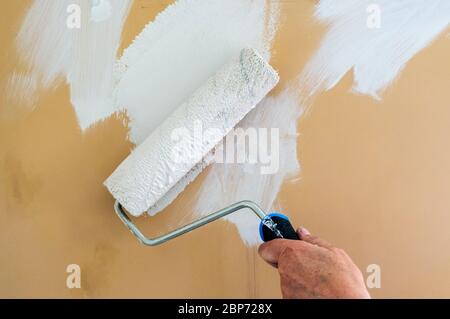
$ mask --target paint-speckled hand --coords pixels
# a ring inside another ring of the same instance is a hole
[[[278,269],[280,276],[281,290],[284,298],[371,298],[365,286],[363,277],[361,272],[346,253],[341,249],[334,247],[318,237],[311,235],[306,229],[302,228],[298,230],[300,241],[278,239],[262,244],[259,249],[259,253],[264,260]]]

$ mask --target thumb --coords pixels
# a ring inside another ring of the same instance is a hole
[[[277,267],[280,256],[283,252],[288,246],[292,245],[293,240],[279,239],[275,239],[268,242],[261,244],[258,250],[258,252],[262,259],[271,265]]]

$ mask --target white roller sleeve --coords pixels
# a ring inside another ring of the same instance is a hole
[[[163,197],[174,188],[180,180],[191,181],[184,175],[192,175],[193,170],[203,169],[204,158],[241,119],[278,83],[279,78],[277,72],[257,53],[251,49],[243,49],[239,55],[222,68],[201,87],[194,92],[191,97],[180,106],[141,144],[135,148],[132,152],[117,168],[104,184],[115,198],[134,216],[138,216],[156,205],[159,200],[164,201]],[[200,122],[204,133],[207,129],[213,129],[216,134],[203,134],[203,138],[199,138],[198,129]],[[176,137],[178,133],[183,132],[182,144]]]

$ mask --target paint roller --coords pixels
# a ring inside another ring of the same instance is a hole
[[[202,86],[198,89],[138,146],[131,153],[104,182],[105,185],[116,200],[114,207],[119,218],[143,244],[152,246],[158,245],[241,209],[247,208],[256,214],[261,221],[259,225],[260,235],[264,242],[277,238],[300,239],[286,216],[275,213],[267,214],[254,202],[247,200],[240,201],[163,235],[155,238],[146,238],[127,214],[137,217],[147,212],[152,215],[167,206],[212,161],[216,145],[220,145],[225,136],[275,87],[279,80],[277,72],[253,49],[243,49],[240,53],[224,66]],[[203,131],[213,130],[214,134],[195,136],[200,123]]]

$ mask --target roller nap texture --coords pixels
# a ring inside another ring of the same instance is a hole
[[[279,81],[278,73],[256,52],[252,49],[243,49],[238,55],[222,68],[202,86],[193,93],[190,98],[180,106],[158,127],[150,135],[144,142],[135,148],[132,152],[117,168],[104,184],[112,194],[131,215],[138,216],[149,210],[154,213],[168,205],[210,162],[211,152],[243,117],[255,107]]]

